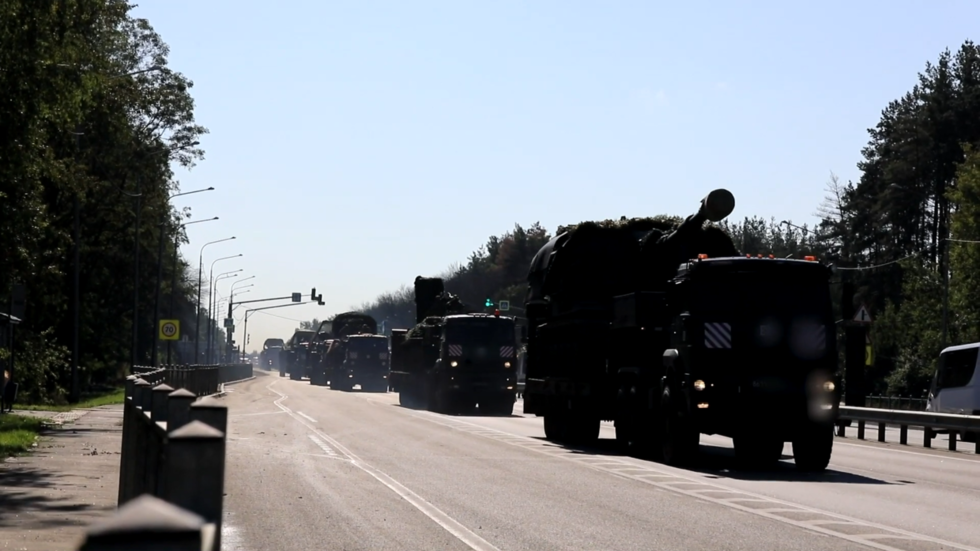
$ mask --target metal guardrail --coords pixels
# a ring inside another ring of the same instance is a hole
[[[931,448],[932,440],[937,434],[945,432],[949,434],[949,451],[956,451],[960,433],[971,433],[980,436],[980,416],[975,416],[925,412],[846,406],[840,406],[839,420],[857,422],[857,439],[865,439],[865,427],[868,423],[877,424],[877,442],[886,442],[886,426],[898,426],[900,430],[900,444],[908,445],[908,427],[919,427],[923,429],[923,447]],[[846,426],[839,424],[837,434],[841,437],[845,436]],[[975,445],[975,453],[980,454],[980,440]]]
[[[918,411],[925,411],[928,401],[924,398],[919,398],[896,396],[865,396],[865,407],[871,408],[893,410]]]

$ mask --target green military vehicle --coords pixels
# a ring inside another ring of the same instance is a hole
[[[718,222],[734,210],[734,197],[726,190],[715,190],[704,199],[700,209],[675,229],[650,219],[626,221],[608,226],[588,222],[558,235],[537,253],[528,275],[529,289],[525,305],[529,326],[523,412],[544,417],[545,436],[552,441],[583,444],[597,439],[601,420],[614,421],[617,440],[631,453],[653,456],[673,465],[687,465],[698,455],[700,433],[733,437],[737,459],[755,468],[778,462],[785,442],[791,442],[797,468],[808,471],[824,471],[831,456],[838,398],[834,381],[837,363],[835,333],[829,285],[831,269],[810,257],[797,260],[742,256],[725,233],[705,221]]]
[[[377,334],[377,322],[370,315],[354,312],[348,312],[336,316],[333,320],[333,338],[322,360],[332,390],[350,391],[358,384],[363,392],[387,392],[389,384],[388,380],[390,368],[388,338]]]
[[[518,343],[514,318],[481,313],[464,313],[467,309],[456,297],[444,291],[441,279],[417,277],[415,282],[417,317],[418,324],[410,330],[393,329],[391,345],[392,361],[391,390],[398,392],[400,404],[407,407],[424,407],[439,413],[461,413],[473,411],[478,404],[480,412],[490,415],[511,415],[516,399],[516,354]]]
[[[285,363],[290,379],[295,380],[299,380],[310,376],[307,359],[310,342],[315,334],[313,331],[296,329],[292,337],[285,344],[283,351],[285,354]]]

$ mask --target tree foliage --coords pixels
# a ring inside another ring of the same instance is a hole
[[[16,282],[28,286],[26,314],[16,344],[24,371],[14,372],[25,397],[58,400],[62,394],[51,389],[68,388],[67,347],[72,343],[72,313],[71,308],[75,205],[79,214],[80,362],[83,383],[102,382],[120,376],[128,363],[134,319],[138,329],[138,362],[148,362],[154,334],[154,306],[157,289],[157,244],[162,231],[165,244],[162,313],[168,312],[171,273],[185,274],[186,262],[172,266],[173,247],[185,239],[179,225],[190,213],[172,211],[168,197],[178,190],[171,163],[189,167],[204,157],[197,140],[208,131],[195,123],[191,80],[167,67],[168,47],[146,20],[131,16],[132,5],[122,0],[1,0],[0,9],[0,131],[0,231],[6,242],[0,250],[0,290],[6,298]],[[186,314],[190,290],[180,276],[177,300],[178,312]],[[46,358],[42,365],[27,365],[32,355]],[[181,326],[193,330],[193,318],[185,317]],[[142,220],[136,234],[136,212]],[[133,252],[141,251],[138,266]]]

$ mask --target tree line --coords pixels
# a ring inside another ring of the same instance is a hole
[[[189,210],[175,211],[168,200],[179,190],[171,166],[192,167],[205,156],[197,140],[208,131],[195,121],[191,80],[168,66],[168,47],[147,20],[133,16],[134,5],[124,0],[0,0],[0,171],[0,287],[2,312],[8,312],[14,286],[26,287],[26,309],[11,346],[0,349],[0,360],[14,355],[14,374],[21,401],[62,401],[69,386],[70,350],[77,315],[81,388],[113,383],[128,372],[135,335],[136,362],[148,363],[154,345],[156,300],[160,289],[161,316],[169,314],[172,278],[177,280],[173,302],[184,333],[193,333],[196,286],[188,285],[187,262],[174,253],[187,239],[182,225],[190,218]],[[77,244],[79,309],[73,310],[75,244]]]
[[[818,224],[812,228],[787,221],[755,217],[720,224],[742,252],[769,253],[778,257],[814,255],[841,268],[842,277],[852,278],[856,289],[854,305],[866,304],[875,320],[870,334],[875,348],[875,362],[866,372],[870,393],[923,397],[943,346],[980,341],[980,112],[980,48],[968,40],[957,51],[944,50],[935,62],[928,62],[905,95],[887,105],[861,153],[859,181],[842,183],[831,174],[825,202],[817,207]],[[464,262],[451,265],[442,275],[448,291],[458,294],[468,304],[480,308],[486,296],[522,306],[530,260],[553,235],[536,223],[492,237]],[[406,286],[384,294],[359,309],[394,327],[414,326],[413,290]],[[839,277],[834,283],[837,319],[850,319],[856,312],[840,312],[842,288]]]

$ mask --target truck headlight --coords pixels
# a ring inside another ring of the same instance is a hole
[[[697,391],[703,391],[706,387],[706,383],[702,380],[696,380],[693,384],[693,388]]]
[[[458,366],[458,362],[456,361],[451,361],[450,363],[450,367],[456,367]]]
[[[835,386],[834,382],[830,381],[828,381],[823,384],[823,389],[828,392],[832,392],[835,390]]]
[[[505,361],[503,365],[504,367],[505,368],[510,368],[511,366],[511,364],[508,360],[506,363]]]

